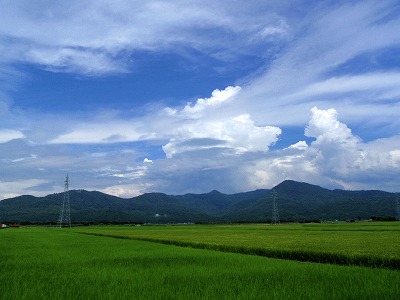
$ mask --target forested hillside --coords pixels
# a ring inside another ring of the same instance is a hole
[[[214,191],[204,194],[190,194],[174,196],[161,193],[149,193],[128,199],[120,198],[95,191],[73,190],[69,192],[71,208],[71,219],[73,223],[181,223],[188,222],[192,223],[205,222],[270,222],[272,214],[272,190],[265,189],[229,195]],[[396,198],[399,194],[380,191],[357,191],[329,190],[314,185],[287,180],[274,187],[279,211],[280,219],[284,221],[329,220],[345,220],[358,219],[363,220],[375,217],[396,218]],[[57,223],[63,197],[63,192],[42,197],[21,196],[0,201],[0,222],[37,223]]]

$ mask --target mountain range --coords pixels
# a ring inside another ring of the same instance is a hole
[[[393,193],[375,190],[357,191],[331,190],[307,183],[286,180],[272,189],[261,189],[249,192],[233,194],[224,194],[215,190],[204,194],[169,195],[161,193],[148,193],[135,197],[127,199],[109,195],[97,191],[75,190],[69,191],[71,218],[72,223],[196,223],[229,222],[270,222],[272,217],[272,201],[274,191],[280,219],[284,221],[337,220],[363,220],[372,218],[383,217],[387,219],[396,219],[396,203],[400,197],[400,193]],[[59,217],[64,194],[59,193],[40,197],[25,195],[0,201],[0,222],[35,223],[47,224],[56,223]]]

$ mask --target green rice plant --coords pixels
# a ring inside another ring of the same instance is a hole
[[[259,255],[268,257],[325,263],[331,263],[345,265],[349,264],[354,265],[400,269],[400,222],[385,224],[379,223],[343,224],[283,225],[279,226],[263,225],[224,225],[212,226],[208,225],[176,226],[143,226],[139,227],[125,226],[108,226],[77,228],[77,232],[110,236],[140,240],[153,241],[160,243],[238,253]]]
[[[0,232],[0,299],[242,299],[399,299],[400,295],[399,285],[400,279],[400,271],[349,266],[340,266],[271,259],[262,257],[178,247],[173,245],[164,245],[151,242],[78,234],[69,229],[58,229],[22,228],[13,230],[4,230]]]

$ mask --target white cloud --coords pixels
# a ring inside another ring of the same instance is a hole
[[[389,138],[384,138],[378,139],[362,145],[362,149],[360,151],[360,157],[357,161],[359,172],[364,172],[368,173],[375,169],[376,170],[385,170],[393,169],[390,173],[388,170],[388,175],[395,171],[399,172],[400,164],[400,159],[399,155],[400,147],[400,135],[396,135]]]
[[[397,49],[400,45],[400,18],[392,18],[393,2],[362,1],[364,2],[340,3],[332,7],[320,6],[298,23],[292,38],[266,68],[264,73],[255,77],[247,86],[241,84],[242,90],[236,101],[238,111],[247,106],[247,111],[256,123],[261,123],[267,115],[270,123],[279,126],[300,126],[307,121],[306,116],[311,106],[340,108],[345,106],[346,110],[341,111],[349,123],[355,115],[357,121],[374,119],[382,124],[390,124],[400,119],[400,110],[395,110],[395,103],[399,103],[399,75],[397,71],[387,71],[387,63],[377,60],[387,49]],[[360,67],[352,60],[365,59],[364,65]],[[385,113],[390,109],[393,116],[388,119]],[[381,101],[389,98],[392,102],[390,106],[387,101]],[[362,115],[356,116],[361,111]]]
[[[212,97],[203,99],[202,98],[198,99],[194,105],[188,104],[182,109],[181,113],[188,116],[193,117],[199,116],[205,108],[212,106],[216,106],[221,103],[227,101],[232,97],[239,93],[242,87],[237,86],[233,87],[229,86],[222,91],[217,89],[212,92]],[[169,108],[168,112],[172,112]]]
[[[169,140],[162,148],[168,158],[176,154],[188,151],[215,148],[226,148],[229,153],[232,149],[237,155],[248,151],[267,151],[271,145],[275,143],[281,132],[279,128],[272,126],[257,126],[247,114],[232,116],[228,114],[219,115],[218,111],[224,108],[226,104],[233,101],[232,97],[240,91],[240,87],[228,87],[223,90],[214,90],[211,98],[199,99],[194,106],[187,105],[181,110],[169,109],[165,115],[166,110],[153,112],[147,116],[129,121],[113,120],[119,116],[112,116],[100,123],[97,116],[92,122],[77,123],[71,132],[60,135],[48,143],[53,144],[111,144],[124,142],[153,141]]]
[[[308,146],[303,140],[285,149],[272,151],[259,155],[243,158],[236,158],[232,164],[225,162],[226,170],[223,174],[233,172],[236,178],[230,178],[231,182],[242,182],[234,186],[245,186],[247,190],[262,188],[270,188],[286,179],[290,179],[308,182],[331,188],[360,189],[382,189],[392,191],[398,191],[397,179],[400,174],[400,136],[394,136],[390,138],[380,139],[364,144],[359,137],[354,136],[346,125],[338,120],[337,112],[333,109],[323,110],[312,108],[310,119],[305,131],[316,140]]]
[[[308,182],[334,188],[349,188],[360,186],[358,179],[361,169],[370,163],[362,154],[367,152],[371,155],[379,155],[381,159],[387,157],[386,169],[396,170],[397,166],[395,162],[400,144],[382,147],[382,151],[371,151],[367,148],[374,148],[363,143],[358,137],[354,136],[346,125],[338,120],[337,112],[333,109],[324,110],[312,108],[309,123],[305,130],[307,135],[316,139],[309,146],[304,140],[282,150],[251,152],[244,152],[239,155],[227,155],[227,149],[234,150],[233,147],[225,147],[214,140],[201,139],[186,140],[180,144],[176,141],[168,144],[172,148],[164,149],[166,152],[174,150],[179,153],[172,153],[167,160],[160,162],[151,169],[148,174],[155,186],[162,186],[166,191],[171,192],[182,189],[186,192],[196,192],[200,190],[216,188],[230,192],[249,190],[259,188],[270,188],[286,179],[291,179]],[[174,187],[165,186],[166,176],[176,178]],[[375,169],[383,167],[376,164],[369,170],[372,175]],[[370,180],[364,181],[373,184],[383,185],[382,181],[378,182]],[[191,178],[197,182],[190,188]],[[392,189],[389,185],[385,184],[386,188]],[[388,158],[393,158],[390,162]]]
[[[242,6],[231,3],[208,1],[193,1],[189,3],[178,0],[165,2],[155,1],[115,1],[111,4],[106,1],[86,2],[71,0],[68,4],[45,2],[35,5],[28,2],[12,2],[2,6],[0,13],[0,42],[0,61],[13,62],[25,62],[43,65],[47,69],[88,74],[115,72],[125,72],[129,64],[127,52],[135,50],[168,50],[173,47],[187,46],[208,53],[226,52],[231,56],[236,56],[246,48],[253,47],[251,37],[258,34],[254,27],[264,27],[263,35],[279,34],[285,28],[284,21],[271,25],[269,7],[260,7],[257,2],[249,2],[246,6],[247,10],[244,14]],[[218,39],[209,39],[209,35],[219,31]],[[239,42],[243,50],[235,51]]]
[[[308,144],[304,141],[300,141],[296,143],[289,146],[288,149],[293,149],[306,150],[304,149],[308,148]]]
[[[48,143],[53,144],[70,144],[101,143],[113,143],[144,140],[153,138],[153,133],[140,130],[141,125],[138,125],[137,122],[121,121],[115,120],[117,121],[98,123],[96,120],[92,123],[84,123],[76,125],[76,128],[70,132],[59,136]]]
[[[260,38],[265,38],[280,37],[285,36],[289,34],[291,28],[290,27],[284,19],[280,19],[274,24],[268,25],[263,28],[262,29],[259,33]]]
[[[60,71],[78,73],[83,73],[89,75],[94,74],[92,75],[107,73],[122,73],[127,71],[122,61],[115,60],[106,53],[102,53],[98,51],[93,51],[90,49],[81,50],[83,49],[55,48],[47,48],[43,49],[33,49],[26,53],[25,57],[27,61],[31,61],[43,66],[48,70],[53,71]]]
[[[359,146],[361,148],[361,140],[352,134],[351,130],[344,124],[338,121],[337,117],[337,113],[335,109],[321,110],[315,107],[311,109],[311,118],[308,125],[305,130],[305,135],[317,139],[312,142],[307,154],[312,156],[311,160],[320,170],[333,178],[337,177],[346,176],[354,168],[354,164],[360,156]]]
[[[13,197],[26,194],[39,185],[47,183],[47,181],[46,180],[34,179],[24,179],[26,180],[4,181],[0,181],[0,200],[11,197]]]
[[[91,188],[122,197],[131,197],[145,192],[156,191],[178,194],[189,192],[205,192],[215,188],[228,193],[252,190],[258,188],[270,188],[286,179],[298,180],[333,188],[363,189],[378,188],[389,190],[396,190],[400,167],[400,135],[365,143],[353,135],[347,125],[339,121],[337,112],[333,109],[324,110],[312,108],[306,132],[315,139],[307,148],[307,142],[301,141],[283,150],[266,150],[277,138],[279,127],[271,131],[264,131],[264,127],[258,127],[246,116],[230,120],[226,123],[210,124],[205,128],[193,125],[188,132],[181,133],[180,141],[169,141],[170,148],[166,152],[171,151],[168,159],[158,159],[150,163],[139,158],[144,154],[121,150],[108,152],[102,151],[100,156],[80,153],[57,153],[55,145],[51,145],[52,149],[45,150],[48,146],[34,146],[38,156],[33,160],[25,160],[18,162],[23,170],[30,173],[35,168],[42,168],[43,179],[34,182],[16,181],[2,186],[3,195],[12,193],[19,194],[25,193],[43,195],[50,191],[62,192],[62,174],[68,171],[71,177],[71,188]],[[38,191],[34,184],[42,184],[51,182],[52,188]],[[1,168],[11,176],[13,168],[3,164]],[[30,157],[22,153],[16,153],[16,157]],[[44,151],[50,152],[53,156],[46,155]],[[58,187],[54,180],[59,177]],[[102,150],[101,146],[96,146],[97,151]],[[240,152],[242,147],[250,150]],[[211,139],[211,135],[222,139]],[[218,131],[206,131],[211,128]],[[84,178],[84,187],[80,185]],[[110,146],[104,144],[105,149]],[[253,129],[255,134],[251,136]],[[19,145],[16,149],[22,149]]]
[[[20,139],[25,137],[25,136],[21,131],[9,129],[0,129],[0,143],[5,143],[15,139]]]
[[[14,163],[23,162],[27,160],[37,159],[35,158],[39,157],[35,154],[31,154],[30,156],[26,157],[22,157],[11,159],[7,160],[9,159],[2,159],[2,161]]]
[[[314,106],[311,110],[311,119],[308,125],[305,130],[305,136],[312,137],[317,139],[315,143],[320,143],[334,141],[343,143],[343,142],[355,144],[358,142],[358,139],[353,136],[350,129],[346,125],[342,123],[337,120],[337,113],[335,109],[321,110]]]
[[[267,151],[271,145],[277,141],[277,137],[281,134],[281,129],[273,126],[256,126],[249,115],[241,115],[234,118],[218,121],[198,121],[187,124],[177,129],[176,133],[172,139],[167,144],[162,147],[167,156],[170,157],[182,152],[214,148],[225,148],[232,149],[237,155],[249,151]]]
[[[379,99],[381,97],[388,98],[384,96],[391,94],[390,98],[400,95],[400,91],[398,87],[400,84],[400,73],[396,72],[390,72],[386,73],[374,73],[350,76],[334,77],[328,79],[320,82],[314,83],[307,87],[303,90],[290,96],[291,98],[305,97],[320,96],[324,94],[334,94],[356,92],[374,91],[375,92],[384,92],[380,97],[376,95],[374,96]]]
[[[154,162],[150,159],[146,158],[144,158],[143,163],[150,163],[150,164]]]
[[[100,189],[101,192],[119,197],[125,198],[129,198],[137,196],[143,194],[149,186],[138,186],[130,184],[122,184],[120,185],[115,185],[102,189]]]

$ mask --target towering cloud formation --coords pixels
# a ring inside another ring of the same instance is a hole
[[[320,110],[315,107],[311,109],[311,118],[309,123],[305,130],[305,136],[317,138],[312,144],[308,151],[314,155],[312,161],[315,166],[320,169],[321,173],[328,175],[345,176],[353,169],[355,164],[360,156],[360,152],[358,148],[360,145],[360,139],[354,136],[349,128],[344,124],[338,121],[336,110],[332,109],[324,110]]]
[[[335,109],[322,110],[315,107],[311,109],[310,121],[305,129],[305,135],[316,139],[309,145],[304,141],[300,141],[285,149],[267,153],[264,157],[259,157],[249,166],[243,166],[246,171],[250,187],[259,188],[276,184],[286,179],[292,179],[315,183],[333,188],[364,189],[370,189],[384,186],[389,190],[395,189],[396,183],[393,179],[400,175],[400,135],[365,143],[358,137],[353,135],[348,126],[338,120],[338,115]]]
[[[250,151],[267,151],[270,145],[277,141],[277,137],[281,134],[281,130],[277,127],[269,126],[260,127],[255,125],[248,115],[242,115],[231,119],[216,121],[198,121],[184,126],[176,130],[177,133],[163,148],[168,158],[176,154],[188,151],[215,148],[223,148],[230,152],[238,154]]]

